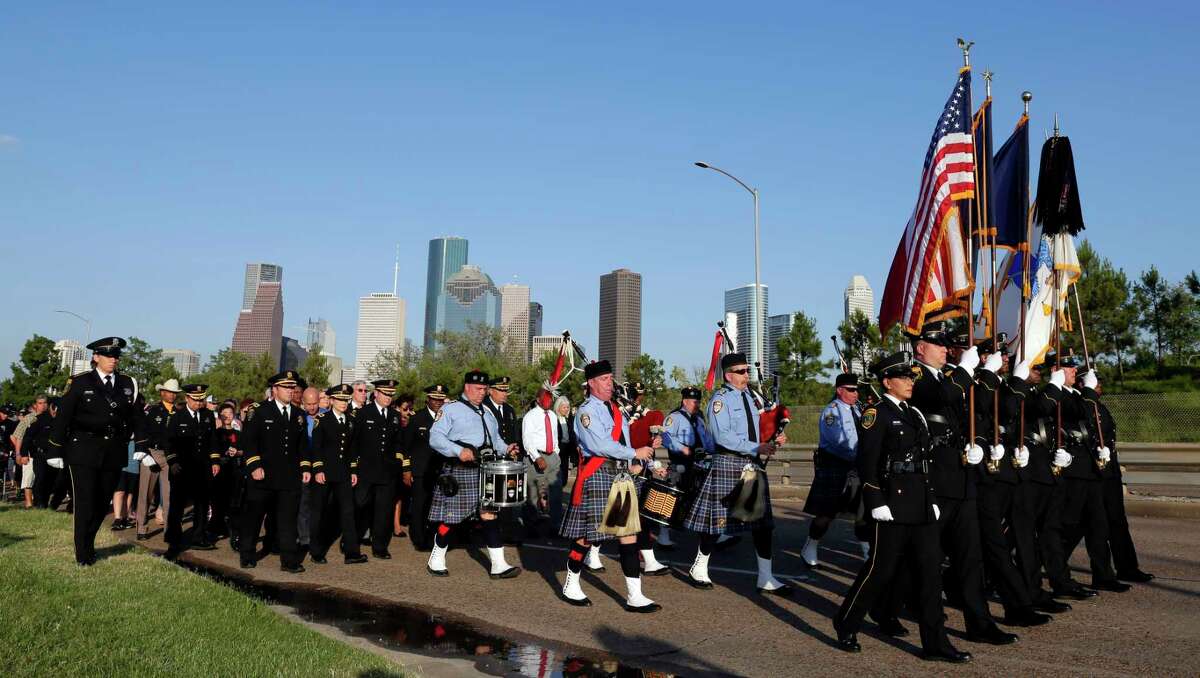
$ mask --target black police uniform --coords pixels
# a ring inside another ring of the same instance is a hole
[[[288,405],[286,417],[279,403],[273,400],[267,400],[258,404],[243,429],[242,440],[247,483],[240,544],[242,564],[249,567],[253,564],[259,530],[268,511],[274,515],[282,566],[287,569],[300,567],[302,556],[298,549],[298,519],[302,482],[302,464],[307,433],[304,411],[298,405]],[[261,468],[265,476],[260,480],[253,480],[253,473]]]
[[[221,455],[218,451],[214,414],[205,406],[193,412],[186,402],[175,408],[166,425],[166,458],[171,478],[166,527],[164,539],[174,552],[183,546],[183,513],[189,501],[193,504],[191,542],[198,547],[208,547],[207,524],[213,475],[211,471],[212,465],[219,464]]]
[[[894,521],[873,522],[872,548],[834,619],[834,626],[839,638],[851,637],[858,631],[867,612],[897,584],[895,580],[911,578],[916,587],[899,586],[911,595],[910,605],[919,622],[922,648],[928,653],[954,652],[946,637],[942,618],[939,533],[933,506],[937,502],[929,473],[930,435],[924,418],[914,407],[898,404],[886,396],[878,404],[864,411],[856,463],[863,485],[862,496],[868,512],[885,505],[891,510]]]
[[[1085,409],[1092,406],[1098,412],[1104,444],[1111,450],[1111,460],[1101,472],[1103,502],[1108,525],[1110,547],[1118,579],[1137,581],[1146,581],[1148,576],[1141,572],[1134,544],[1131,535],[1124,504],[1124,488],[1119,460],[1116,424],[1109,410],[1100,398],[1099,393],[1093,389],[1086,387],[1080,390],[1085,403]]]
[[[411,460],[413,479],[410,503],[410,538],[416,548],[428,551],[432,545],[432,533],[428,521],[429,510],[435,486],[442,469],[442,455],[433,451],[429,444],[429,430],[441,415],[435,415],[426,407],[413,414],[406,429],[403,447]]]
[[[48,409],[37,416],[33,423],[26,429],[21,448],[24,454],[31,457],[35,475],[33,487],[33,506],[40,508],[46,508],[49,502],[50,494],[56,483],[59,470],[51,467],[46,463],[47,459],[44,447],[53,421],[53,417]]]
[[[317,415],[313,428],[308,453],[314,478],[310,482],[311,494],[310,551],[314,560],[322,560],[332,543],[330,534],[322,528],[325,511],[330,505],[329,498],[333,498],[332,506],[338,517],[343,553],[347,558],[357,558],[361,555],[359,537],[355,517],[355,506],[351,476],[358,473],[352,447],[357,423],[348,411],[342,415],[340,424],[336,412],[329,411]],[[319,483],[314,477],[323,472],[325,483]]]
[[[358,410],[354,418],[356,431],[353,441],[353,458],[357,463],[359,481],[355,489],[355,498],[360,511],[359,530],[368,523],[365,507],[374,504],[369,522],[372,551],[378,557],[390,557],[388,550],[392,534],[395,499],[395,479],[403,467],[402,428],[399,414],[391,407],[383,408],[382,414],[377,402],[371,402]]]
[[[94,538],[107,513],[121,470],[128,462],[128,445],[142,411],[140,397],[133,379],[121,373],[110,374],[104,382],[96,369],[74,376],[68,383],[48,439],[49,445],[61,452],[69,469],[72,486],[71,494],[74,510],[74,544],[77,563],[88,565],[95,561]]]

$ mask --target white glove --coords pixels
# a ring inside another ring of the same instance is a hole
[[[1013,375],[1017,380],[1026,381],[1030,374],[1030,366],[1028,361],[1022,361],[1013,369]]]
[[[871,517],[877,521],[882,522],[890,522],[895,520],[890,509],[887,505],[884,505],[871,510]]]
[[[1062,468],[1069,466],[1073,460],[1073,456],[1061,448],[1055,451],[1053,461],[1053,465]]]
[[[935,517],[935,521],[940,520],[940,512],[939,508],[936,504],[932,504],[932,509]]]
[[[1003,365],[1003,355],[997,351],[988,355],[984,365],[984,369],[995,374],[999,372]]]
[[[1024,468],[1028,465],[1029,459],[1029,449],[1025,446],[1020,446],[1014,453],[1014,457],[1016,464],[1019,468]]]
[[[133,460],[139,462],[148,455],[144,452],[138,451],[133,454]]]
[[[47,465],[53,468],[58,469],[62,469],[64,465],[62,458],[52,458],[47,460]]]
[[[976,444],[966,446],[965,450],[966,452],[967,463],[972,464],[978,464],[984,459],[984,452],[982,447]]]
[[[155,465],[156,463],[153,457],[147,454],[142,456],[144,457],[141,460],[141,464],[149,468]]]
[[[1089,370],[1083,377],[1082,383],[1085,388],[1094,389],[1099,385],[1095,370]]]
[[[1061,370],[1056,370],[1052,372],[1050,379],[1050,384],[1057,386],[1061,388],[1065,385],[1065,373]]]
[[[1111,460],[1111,450],[1105,446],[1103,446],[1098,448],[1098,455],[1100,460],[1106,463]]]
[[[1004,455],[1005,449],[1002,444],[996,444],[991,447],[990,452],[990,459],[993,461],[998,461],[1002,459]]]
[[[966,370],[969,374],[973,375],[974,369],[978,366],[980,361],[977,348],[973,346],[962,353],[962,356],[959,362],[959,366]]]

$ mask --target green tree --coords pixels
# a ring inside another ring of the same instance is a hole
[[[226,347],[213,356],[203,371],[192,378],[195,382],[208,384],[210,393],[219,399],[230,398],[240,400],[244,398],[259,400],[263,398],[266,388],[267,380],[276,373],[276,366],[267,352],[251,357]]]
[[[798,312],[788,333],[777,341],[778,373],[781,381],[780,396],[782,401],[789,404],[816,404],[822,402],[831,388],[822,379],[829,364],[821,360],[822,343],[818,335],[815,319],[802,312]]]
[[[881,336],[877,325],[863,312],[856,310],[850,317],[839,324],[838,330],[842,343],[843,358],[852,366],[855,361],[859,362],[860,372],[868,368],[878,350],[885,347],[885,341]],[[897,327],[888,333],[888,342],[895,343]]]
[[[24,345],[19,356],[19,361],[10,364],[11,376],[0,383],[0,402],[9,403],[21,406],[31,403],[38,394],[49,393],[61,393],[69,376],[66,371],[60,368],[60,355],[54,348],[54,341],[35,333]]]
[[[675,399],[675,393],[668,392],[663,362],[643,353],[636,357],[625,369],[623,379],[629,382],[640,381],[644,386],[646,390],[644,401],[647,409],[670,409]]]
[[[1167,344],[1167,332],[1170,312],[1170,287],[1166,280],[1161,276],[1156,267],[1152,265],[1149,270],[1143,272],[1134,286],[1134,293],[1140,312],[1136,324],[1147,332],[1150,337],[1156,361],[1159,367],[1163,365],[1164,355]]]
[[[119,371],[135,379],[142,394],[151,394],[155,385],[160,384],[171,378],[181,379],[171,359],[163,357],[163,350],[152,347],[147,341],[135,336],[130,336],[127,347],[122,351]]]
[[[309,349],[306,359],[299,369],[300,374],[310,386],[323,390],[330,385],[329,374],[331,368],[329,362],[321,351],[322,347],[318,343]]]
[[[1115,360],[1118,379],[1123,379],[1127,355],[1136,344],[1135,323],[1137,315],[1135,308],[1130,303],[1130,284],[1123,270],[1115,268],[1109,260],[1098,255],[1089,242],[1085,239],[1080,245],[1077,252],[1081,267],[1081,276],[1074,291],[1078,296],[1091,353],[1095,356]],[[1064,335],[1064,344],[1081,352],[1082,346],[1073,335]]]

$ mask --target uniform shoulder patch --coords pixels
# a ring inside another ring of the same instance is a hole
[[[917,365],[913,365],[911,368],[914,380],[918,380],[922,378],[924,371],[921,367]]]
[[[712,402],[712,413],[717,414],[722,410],[724,405],[723,401],[718,399]]]
[[[835,424],[837,419],[835,415],[834,410],[831,408],[826,411],[824,418],[825,425],[831,426]]]
[[[580,423],[587,429],[590,425],[591,420],[589,415],[585,412],[580,414]]]
[[[862,426],[865,430],[871,428],[875,422],[877,417],[877,411],[875,407],[871,407],[864,412],[861,420]]]
[[[670,427],[673,423],[673,416],[668,416],[664,422],[664,424],[663,422],[664,427]]]

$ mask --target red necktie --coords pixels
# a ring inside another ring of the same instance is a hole
[[[548,411],[544,411],[545,421],[545,431],[546,441],[545,454],[551,454],[554,452],[554,430],[551,425],[551,422]]]

